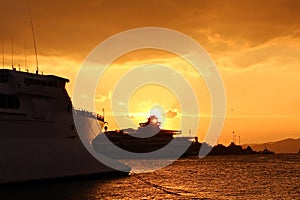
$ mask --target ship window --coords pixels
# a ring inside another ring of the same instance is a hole
[[[63,88],[65,87],[65,82],[60,81],[58,87]]]
[[[52,82],[50,81],[48,81],[48,86],[51,87],[52,87]]]
[[[28,86],[31,84],[29,79],[27,78],[25,78],[24,81],[25,85]]]
[[[0,83],[7,83],[8,81],[8,75],[0,75]]]
[[[7,107],[6,100],[6,96],[4,94],[0,94],[0,108],[6,108]]]
[[[52,87],[58,87],[58,85],[56,81],[55,80],[51,81],[47,81],[35,79],[30,78],[26,78],[25,77],[24,82],[26,86],[35,85],[40,85]]]
[[[56,81],[48,81],[48,86],[51,87],[57,87]]]
[[[30,86],[32,83],[33,82],[32,79],[26,78],[25,77],[24,82],[26,86]]]
[[[18,97],[18,96],[15,95],[5,94],[0,93],[0,108],[13,109],[18,109],[20,106],[20,101]]]

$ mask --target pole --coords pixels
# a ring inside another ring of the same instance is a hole
[[[3,68],[4,70],[4,64],[5,66],[4,59],[4,43],[2,39],[2,62]]]
[[[13,54],[14,54],[13,41],[13,37],[12,35],[12,68],[14,68],[14,55]]]

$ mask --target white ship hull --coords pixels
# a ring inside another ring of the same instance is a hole
[[[14,140],[7,140],[9,139],[3,141],[0,148],[1,164],[0,168],[1,174],[0,183],[10,183],[58,178],[72,177],[76,176],[93,175],[102,175],[109,174],[114,175],[117,171],[106,166],[91,156],[87,150],[82,145],[80,141],[73,141],[63,142],[55,139],[51,139],[47,141],[43,140],[32,140],[26,141],[26,139]],[[123,166],[123,170],[131,170],[124,166]]]
[[[39,75],[9,70],[0,70],[0,184],[68,177],[91,175],[96,174],[105,175],[110,174],[129,173],[130,168],[114,160],[110,159],[98,154],[97,157],[114,168],[109,167],[97,160],[90,152],[89,142],[85,142],[85,147],[76,131],[73,119],[71,101],[65,90],[64,85],[67,80],[59,77]],[[84,132],[89,140],[93,139],[93,135],[97,134],[101,131],[101,127],[98,122],[103,123],[105,122],[91,116],[75,115],[79,117],[82,124],[79,128]],[[44,85],[50,83],[59,85],[55,87],[52,85]]]

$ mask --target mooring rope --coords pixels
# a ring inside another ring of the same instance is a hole
[[[146,180],[137,174],[136,172],[132,171],[130,173],[133,177],[147,185],[152,186],[150,187],[156,188],[168,194],[170,194],[178,196],[184,196],[180,193],[188,193],[192,195],[195,195],[193,194],[189,191],[177,188],[171,188],[155,184],[147,180]],[[171,191],[172,190],[174,191]]]

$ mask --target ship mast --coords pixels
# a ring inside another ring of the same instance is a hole
[[[29,14],[31,25],[32,34],[33,38],[34,46],[35,53],[36,63],[36,74],[38,74],[39,70],[38,61],[37,48],[35,36],[34,30],[33,23],[30,10],[29,9]]]

